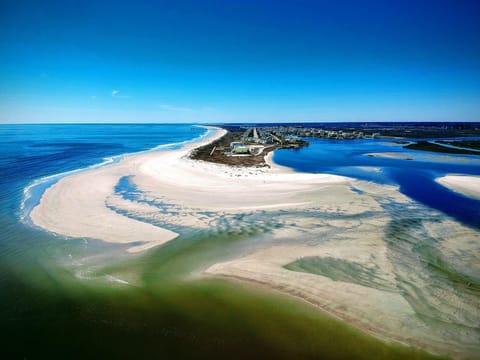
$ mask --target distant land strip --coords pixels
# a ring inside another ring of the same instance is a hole
[[[480,152],[464,149],[449,147],[443,146],[439,144],[426,141],[420,141],[404,146],[405,149],[417,150],[434,152],[454,154],[463,154],[476,155],[480,155]]]

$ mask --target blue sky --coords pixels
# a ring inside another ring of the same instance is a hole
[[[3,0],[0,5],[0,122],[233,122],[352,121],[480,121],[480,1],[453,0],[353,1],[260,1],[181,1],[40,1]]]

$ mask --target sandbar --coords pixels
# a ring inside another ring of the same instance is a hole
[[[454,175],[447,175],[439,178],[435,181],[453,191],[472,198],[480,200],[480,176]]]

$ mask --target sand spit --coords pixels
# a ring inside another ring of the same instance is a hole
[[[54,233],[70,237],[92,238],[111,243],[129,244],[129,252],[143,251],[171,240],[179,235],[175,232],[125,216],[113,210],[107,206],[109,199],[115,196],[115,188],[121,177],[134,175],[139,164],[163,153],[143,153],[145,154],[127,156],[118,163],[93,170],[89,170],[63,178],[45,191],[38,206],[34,208],[30,214],[31,221],[37,226]],[[224,131],[219,129],[210,136],[195,143],[191,143],[178,150],[169,152],[180,158],[196,146],[207,143],[223,135]]]
[[[346,178],[330,175],[298,174],[280,167],[243,169],[188,159],[187,155],[194,148],[215,140],[225,134],[225,129],[216,129],[213,134],[199,141],[188,144],[179,150],[166,151],[128,156],[119,163],[65,177],[45,191],[38,206],[33,209],[30,216],[34,224],[46,230],[69,237],[93,238],[111,243],[130,244],[129,252],[141,251],[164,243],[175,238],[178,234],[161,226],[139,220],[139,214],[147,212],[144,208],[150,208],[150,217],[155,217],[155,222],[198,228],[206,227],[199,223],[197,213],[201,211],[212,210],[237,213],[247,210],[302,207],[312,202],[308,194],[317,188],[350,181]],[[122,178],[129,178],[143,193],[146,200],[141,203],[120,198],[115,192],[115,187]],[[148,206],[148,200],[158,203],[174,204],[176,211],[166,212],[156,206]]]
[[[471,198],[480,199],[480,176],[454,175],[447,175],[436,179],[437,182],[453,191],[464,195]]]
[[[45,192],[39,205],[32,210],[31,217],[34,224],[49,231],[66,236],[92,238],[112,243],[139,243],[129,249],[130,252],[141,251],[153,246],[159,245],[178,236],[174,232],[123,216],[111,210],[105,206],[105,200],[113,194],[114,188],[124,170],[123,166],[114,166],[108,169],[100,169],[85,172],[64,178]]]
[[[365,154],[365,156],[392,159],[411,160],[412,160],[412,156],[409,154],[403,153],[397,152],[399,153],[393,152],[384,152],[382,153],[369,153]]]

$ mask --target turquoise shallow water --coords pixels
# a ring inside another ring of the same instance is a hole
[[[122,248],[88,239],[67,239],[34,229],[22,218],[38,200],[43,190],[58,178],[48,177],[115,161],[125,154],[148,150],[167,144],[179,144],[205,134],[205,129],[187,125],[5,125],[0,128],[0,304],[1,334],[14,358],[36,357],[40,354],[55,358],[114,354],[119,357],[161,358],[168,355],[178,358],[223,358],[226,352],[232,357],[266,358],[318,358],[319,354],[333,358],[371,358],[371,353],[378,353],[380,358],[424,357],[415,351],[386,346],[298,303],[220,281],[187,282],[183,277],[191,271],[218,258],[227,258],[251,243],[252,239],[281,225],[269,214],[248,214],[219,219],[218,228],[205,231],[174,229],[182,234],[176,241],[139,256],[126,256]],[[395,161],[381,160],[375,166],[384,165],[381,172],[366,172],[357,166],[374,166],[361,156],[363,152],[383,149],[381,143],[323,143],[317,148],[314,140],[311,147],[300,152],[278,151],[275,160],[303,171],[323,171],[342,174],[379,182],[396,183],[391,171]],[[116,192],[127,198],[135,199],[136,191],[127,178],[122,178],[117,186]],[[125,287],[110,274],[135,281],[135,286]],[[475,173],[478,165],[474,163],[462,169],[465,173]],[[25,196],[25,188],[32,192]]]

